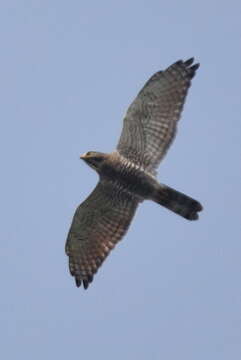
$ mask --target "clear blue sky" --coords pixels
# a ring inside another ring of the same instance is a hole
[[[162,359],[209,360],[239,360],[241,356],[241,225],[240,217],[241,199],[240,189],[241,121],[241,31],[240,20],[241,6],[239,1],[120,1],[15,1],[2,1],[0,8],[0,32],[1,54],[0,58],[1,170],[1,205],[0,281],[1,285],[0,308],[1,358],[7,360],[74,359],[157,360]],[[128,234],[108,258],[88,290],[77,289],[68,271],[64,247],[66,237],[75,208],[89,193],[97,182],[97,175],[78,158],[80,154],[89,150],[112,151],[116,145],[122,125],[122,118],[128,106],[144,83],[154,72],[181,58],[186,59],[194,55],[201,65],[188,97],[176,140],[160,168],[158,179],[200,200],[204,207],[200,221],[190,223],[148,201],[140,207]]]

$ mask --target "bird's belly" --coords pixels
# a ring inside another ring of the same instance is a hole
[[[153,197],[151,196],[155,193],[158,182],[155,179],[144,171],[140,169],[132,167],[124,167],[118,168],[113,168],[109,171],[111,169],[106,169],[105,175],[111,179],[120,190],[126,191],[137,197],[141,199],[148,199]]]
[[[128,191],[129,191],[134,194],[145,199],[150,198],[153,193],[155,188],[152,179],[151,179],[143,173],[144,174],[141,173],[137,174],[130,174],[127,176],[124,175],[120,180],[124,187],[128,189]]]

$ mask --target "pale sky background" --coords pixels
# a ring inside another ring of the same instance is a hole
[[[241,359],[241,196],[240,192],[241,172],[241,28],[240,24],[241,6],[239,1],[76,1],[17,0],[0,2],[0,45],[1,186],[0,305],[0,347],[1,359],[8,360],[72,359],[159,360],[237,360]],[[78,158],[80,154],[89,150],[112,151],[117,143],[125,111],[144,83],[154,72],[163,69],[180,58],[186,59],[193,55],[201,64],[187,100],[176,140],[160,168],[158,178],[163,182],[200,200],[204,207],[200,221],[191,223],[148,201],[140,207],[128,234],[107,259],[88,290],[77,289],[69,273],[64,248],[65,240],[75,208],[90,193],[97,181],[97,175]]]

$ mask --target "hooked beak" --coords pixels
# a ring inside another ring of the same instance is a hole
[[[81,158],[79,159],[85,160],[86,158],[86,153],[85,153],[79,157]]]

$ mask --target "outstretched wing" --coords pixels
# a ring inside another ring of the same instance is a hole
[[[199,64],[193,64],[193,58],[183,62],[182,60],[178,61],[169,67],[164,71],[159,71],[153,75],[141,90],[136,98],[130,106],[124,119],[124,124],[122,132],[117,148],[120,154],[142,166],[148,171],[154,173],[156,169],[171,143],[175,135],[177,123],[181,115],[188,89],[191,84],[191,80],[194,76]]]
[[[94,275],[111,250],[124,235],[127,230],[134,215],[138,204],[137,200],[127,194],[117,191],[115,187],[102,181],[100,181],[90,195],[76,210],[68,235],[66,245],[66,253],[69,257],[69,266],[71,275],[75,277],[76,284],[79,288],[82,282],[85,290],[93,279]]]

